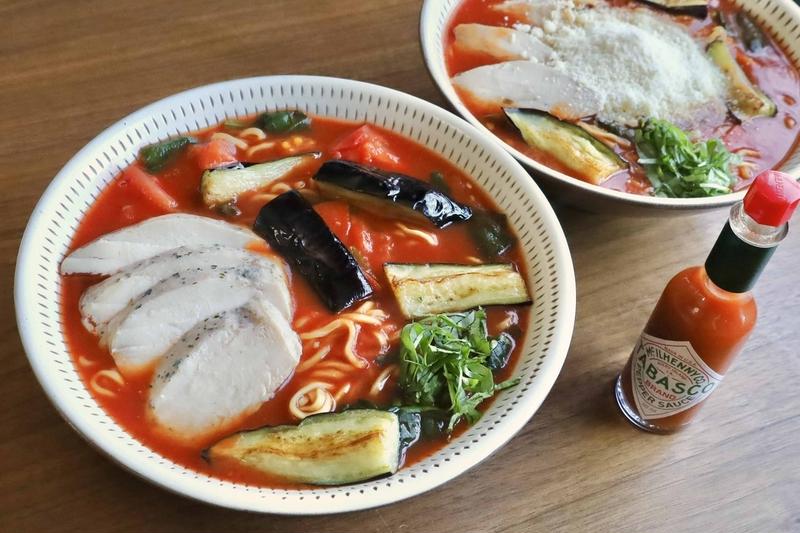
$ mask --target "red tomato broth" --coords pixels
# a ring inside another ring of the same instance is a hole
[[[740,124],[730,113],[722,124],[701,126],[698,132],[702,138],[719,137],[732,152],[744,148],[759,151],[759,156],[747,156],[743,159],[756,165],[749,176],[741,176],[734,190],[746,188],[754,177],[763,170],[780,167],[800,145],[800,76],[797,65],[793,65],[784,51],[770,36],[771,45],[757,53],[747,53],[749,61],[741,65],[747,74],[776,104],[779,113],[774,117],[757,117]],[[479,66],[499,62],[488,54],[478,54],[461,50],[454,46],[454,27],[464,23],[477,23],[510,27],[520,21],[514,17],[502,14],[492,7],[504,0],[464,0],[451,16],[444,38],[445,63],[449,77]],[[527,145],[518,132],[503,115],[501,108],[476,100],[458,88],[453,87],[468,110],[500,139],[522,153],[559,172],[581,179],[547,153]],[[637,164],[638,158],[634,149],[626,151],[614,150],[632,165],[630,169],[614,174],[600,186],[635,194],[650,194],[652,189],[642,167]],[[693,35],[700,36],[707,34],[715,24],[708,16],[703,21],[691,16],[671,16],[673,20],[686,26]],[[739,10],[731,0],[710,0],[709,7],[735,13]],[[612,6],[621,8],[637,6],[647,9],[655,9],[634,0],[610,0]],[[736,48],[737,57],[746,53],[737,41]]]
[[[298,422],[288,411],[289,400],[314,372],[313,368],[292,375],[273,397],[235,426],[189,443],[181,443],[159,431],[147,417],[147,398],[152,372],[126,381],[122,387],[107,383],[117,396],[107,397],[87,387],[109,415],[141,443],[180,465],[222,479],[259,486],[291,488],[303,487],[249,469],[231,460],[208,462],[202,456],[202,450],[220,439],[237,431],[269,425],[294,424]],[[439,245],[433,246],[422,240],[395,236],[396,221],[369,214],[349,205],[350,225],[346,246],[362,246],[365,241],[373,241],[372,250],[361,250],[371,267],[376,283],[374,297],[370,299],[388,315],[383,329],[397,333],[407,321],[402,316],[380,265],[386,261],[447,262],[463,263],[468,256],[482,257],[464,227],[457,224],[441,229],[426,226],[424,230],[437,236]],[[71,245],[72,250],[106,233],[165,213],[118,176],[100,195],[80,223]],[[99,276],[62,276],[61,305],[65,337],[77,369],[87,386],[98,370],[116,368],[111,355],[81,323],[79,300],[85,289],[103,279]],[[157,176],[158,184],[178,203],[177,211],[221,219],[250,227],[264,202],[255,194],[244,194],[237,203],[242,215],[228,219],[203,204],[199,190],[202,171],[195,160],[195,151],[186,149]],[[429,150],[392,132],[374,127],[389,143],[389,147],[399,160],[395,169],[425,180],[434,171],[442,172],[456,200],[486,209],[497,210],[491,199],[454,166]],[[329,158],[331,146],[358,128],[358,124],[314,117],[310,129],[299,134],[313,139],[323,156],[312,164],[305,165],[280,181],[290,185],[313,188],[312,176],[323,161]],[[350,382],[352,388],[337,404],[337,409],[363,398],[383,369],[374,359],[382,354],[379,343],[371,336],[360,335],[355,352],[370,364],[363,370],[353,370],[332,386],[333,391]],[[290,273],[290,290],[295,303],[295,322],[301,317],[310,317],[298,333],[324,325],[338,316],[326,308],[303,278]],[[513,314],[518,324],[527,324],[529,309],[525,306],[486,308],[490,333],[496,334],[500,323]],[[446,439],[418,442],[407,452],[405,466],[420,461],[446,444]],[[509,378],[518,358],[524,331],[515,326],[513,335],[517,343],[507,367],[497,373],[497,381]],[[338,330],[330,334],[332,350],[325,360],[340,360],[347,335]],[[379,404],[387,404],[398,396],[396,376],[392,376],[378,397],[369,398]],[[281,140],[291,136],[277,136],[277,149],[258,153],[257,162],[288,156],[280,145]],[[524,259],[516,246],[502,260],[514,262],[524,273]],[[220,126],[194,133],[200,142],[208,141],[215,132],[225,130]],[[300,365],[316,351],[313,341],[305,340]],[[248,247],[254,251],[269,253],[268,244],[260,242]],[[468,428],[463,421],[456,428],[453,438]],[[395,351],[399,342],[395,339],[383,353]],[[484,411],[492,402],[488,399],[480,408]],[[244,150],[238,149],[238,156],[244,160]],[[534,287],[528,288],[535,297]]]

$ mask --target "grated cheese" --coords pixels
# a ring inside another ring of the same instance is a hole
[[[725,113],[726,84],[722,74],[684,27],[646,9],[627,9],[603,7],[576,10],[574,2],[560,2],[538,28],[520,24],[515,29],[530,32],[556,51],[555,57],[548,61],[549,65],[582,82],[596,92],[600,102],[600,111],[597,116],[600,121],[633,125],[645,118],[663,118],[682,125],[696,125],[703,120],[719,117]]]

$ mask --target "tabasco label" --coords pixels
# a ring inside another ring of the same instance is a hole
[[[689,342],[665,340],[643,333],[634,349],[632,365],[632,386],[635,404],[640,416],[645,419],[664,418],[688,409],[701,402],[712,393],[724,377],[717,373],[702,360]]]

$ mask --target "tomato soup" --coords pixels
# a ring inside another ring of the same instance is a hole
[[[450,197],[474,209],[497,210],[491,199],[463,172],[430,150],[387,130],[371,127],[366,130],[374,141],[365,147],[357,141],[363,125],[313,116],[309,126],[301,131],[268,135],[258,128],[227,123],[195,133],[192,145],[180,151],[163,169],[147,174],[144,186],[129,169],[110,183],[82,219],[71,246],[74,250],[107,233],[170,212],[197,214],[250,228],[263,205],[287,190],[301,191],[336,235],[356,255],[375,292],[367,301],[355,304],[344,313],[366,317],[353,329],[332,326],[339,315],[325,306],[304,277],[290,271],[289,287],[295,310],[291,324],[302,341],[302,357],[288,380],[275,392],[274,396],[230,426],[189,441],[176,440],[155,427],[147,410],[153,370],[134,377],[121,376],[109,351],[82,323],[80,299],[87,289],[104,278],[94,275],[63,275],[61,301],[65,336],[77,369],[93,396],[116,422],[146,446],[176,463],[213,477],[260,486],[282,487],[298,485],[242,466],[234,461],[207,462],[203,451],[221,438],[244,429],[298,423],[298,414],[316,400],[312,397],[296,403],[297,394],[319,383],[338,410],[365,401],[378,406],[389,406],[399,398],[397,357],[400,331],[409,320],[401,313],[383,269],[384,263],[405,262],[473,264],[488,262],[486,257],[463,225],[455,224],[442,228],[413,224],[368,213],[352,202],[333,201],[321,195],[312,177],[324,162],[333,158],[358,159],[377,167],[427,180],[434,172],[444,182]],[[318,158],[263,188],[239,196],[234,209],[208,208],[199,189],[204,168],[220,157],[212,144],[226,143],[227,157],[250,165],[301,153],[316,152]],[[520,344],[529,315],[526,305],[487,307],[487,325],[492,336],[504,331]],[[407,450],[405,464],[416,462],[441,447],[467,426],[462,420],[451,435],[419,442]],[[523,258],[516,247],[505,253],[503,260],[524,273]],[[495,373],[497,382],[508,378],[519,354],[515,347],[507,365]],[[255,253],[269,253],[269,247],[264,243],[249,245]],[[351,365],[353,357],[364,364],[360,369]],[[133,165],[141,172],[141,160]]]
[[[705,139],[718,138],[732,153],[740,155],[744,164],[732,170],[736,180],[731,190],[745,189],[760,171],[780,167],[797,147],[800,115],[800,77],[796,66],[791,63],[787,55],[775,41],[769,40],[756,53],[747,49],[741,39],[729,38],[729,44],[736,61],[747,77],[769,97],[777,108],[774,116],[758,116],[744,121],[729,113],[722,120],[702,122],[690,135]],[[502,0],[464,0],[453,14],[444,37],[445,63],[450,77],[486,65],[498,63],[498,58],[489,53],[457,47],[454,28],[463,24],[477,24],[509,28],[530,26],[530,22],[515,11],[498,9]],[[567,166],[551,152],[525,142],[516,127],[504,115],[500,105],[477,99],[470,93],[455,85],[456,92],[473,115],[505,143],[548,167],[579,179],[588,179]],[[715,27],[724,26],[719,20],[735,19],[741,10],[730,0],[709,1],[709,14],[704,18],[682,15],[667,15],[633,0],[612,0],[604,3],[614,8],[630,10],[636,8],[650,10],[683,26],[698,42],[704,42]],[[632,134],[602,139],[626,162],[626,168],[613,174],[601,183],[604,187],[636,194],[653,194],[653,188],[639,159],[635,143],[631,142]],[[586,124],[606,127],[590,117],[583,120]],[[637,54],[636,50],[627,50],[628,54]]]

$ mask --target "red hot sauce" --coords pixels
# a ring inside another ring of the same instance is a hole
[[[628,420],[641,429],[658,433],[673,433],[688,424],[704,401],[719,385],[731,362],[739,352],[756,323],[756,303],[750,291],[772,254],[788,232],[788,221],[800,201],[800,184],[789,176],[775,171],[766,171],[757,177],[743,201],[733,206],[729,219],[703,266],[691,267],[679,273],[667,284],[615,386],[615,395],[619,407]]]

